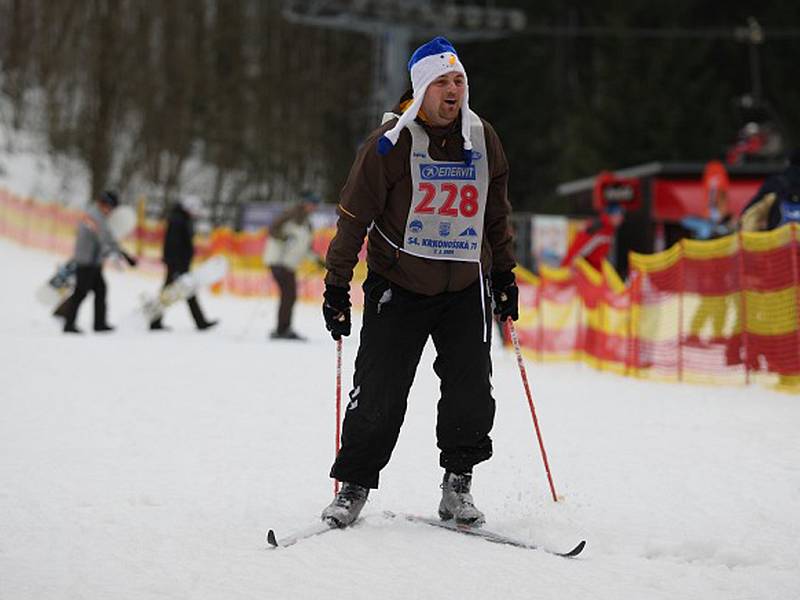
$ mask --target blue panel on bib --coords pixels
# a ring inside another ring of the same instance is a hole
[[[424,163],[420,165],[420,175],[422,180],[476,180],[476,171],[475,166],[468,166],[461,164],[455,164],[453,165],[440,163],[436,164]]]

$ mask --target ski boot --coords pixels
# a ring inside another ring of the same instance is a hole
[[[470,492],[472,473],[457,474],[446,471],[441,485],[442,497],[438,510],[441,520],[455,520],[457,524],[477,527],[485,523],[485,516],[475,505]]]
[[[284,331],[280,331],[276,330],[270,333],[270,339],[304,341],[307,339],[291,329],[288,329]]]
[[[344,528],[352,524],[358,517],[367,499],[369,492],[369,488],[363,487],[357,484],[347,482],[343,482],[341,490],[337,494],[332,502],[323,511],[321,516],[322,520],[334,527]]]

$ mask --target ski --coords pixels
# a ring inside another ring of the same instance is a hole
[[[320,521],[313,525],[296,532],[278,540],[273,529],[268,530],[266,541],[270,548],[287,547],[292,545],[301,540],[310,538],[339,528],[324,521]]]
[[[539,550],[557,556],[568,558],[574,558],[582,552],[586,544],[585,540],[580,541],[574,548],[565,552],[554,551],[510,536],[482,528],[460,525],[453,521],[443,521],[438,519],[405,513],[396,513],[389,511],[384,511],[384,517],[392,519],[402,519],[414,523],[421,523],[450,531],[480,538],[493,543],[533,550]],[[321,521],[303,529],[295,532],[279,540],[272,528],[267,532],[266,541],[269,548],[287,547],[293,545],[302,540],[317,536],[340,528],[325,521]]]
[[[404,519],[410,522],[420,523],[463,534],[478,537],[490,542],[527,549],[543,551],[560,557],[571,558],[578,556],[583,550],[586,544],[585,540],[580,541],[575,547],[565,553],[552,550],[515,538],[486,529],[457,524],[453,521],[446,521],[417,515],[385,511],[384,516],[392,519],[397,518]]]

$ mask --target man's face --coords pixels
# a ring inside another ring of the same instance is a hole
[[[437,78],[429,85],[423,98],[422,109],[431,125],[439,127],[448,125],[456,119],[461,108],[466,88],[466,79],[463,74],[456,72],[450,72]]]
[[[100,202],[99,201],[98,206],[102,214],[106,215],[110,214],[111,211],[112,213],[113,207],[112,206],[104,202]]]

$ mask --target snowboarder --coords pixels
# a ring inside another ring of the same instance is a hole
[[[269,228],[270,237],[264,252],[264,263],[269,269],[279,289],[280,297],[276,329],[269,335],[273,339],[304,340],[292,327],[292,316],[297,294],[296,270],[304,259],[311,258],[322,261],[312,251],[313,229],[309,218],[319,204],[319,198],[311,192],[306,191],[301,194],[301,203],[292,206],[279,215]]]
[[[471,488],[473,466],[491,457],[495,402],[491,393],[491,305],[502,320],[518,318],[518,291],[515,282],[507,190],[508,166],[502,145],[492,126],[469,110],[467,75],[451,43],[439,36],[416,49],[409,62],[412,89],[360,147],[339,200],[337,230],[328,250],[323,310],[326,326],[335,340],[351,333],[349,286],[364,238],[368,234],[367,261],[369,273],[364,283],[364,312],[352,390],[343,425],[342,446],[329,475],[344,483],[334,500],[321,514],[324,521],[344,528],[357,518],[371,489],[378,488],[379,472],[387,464],[397,440],[406,409],[407,397],[421,353],[430,336],[438,353],[433,367],[442,382],[436,431],[443,477],[439,517],[463,524],[480,525],[485,516],[473,503]]]
[[[174,204],[168,216],[163,246],[163,255],[162,259],[167,268],[164,289],[183,274],[189,272],[194,253],[194,218],[201,208],[201,201],[197,196],[187,195]],[[218,321],[206,319],[195,294],[187,298],[187,303],[198,330],[205,330],[217,325]],[[158,317],[150,323],[150,329],[155,331],[169,329],[162,323],[162,318]]]
[[[54,314],[65,319],[63,332],[76,334],[83,333],[75,326],[80,305],[90,291],[94,293],[94,332],[111,332],[114,328],[107,323],[107,306],[106,301],[107,289],[102,269],[104,259],[113,253],[122,257],[132,266],[136,265],[137,260],[122,250],[107,225],[106,218],[119,204],[118,195],[112,191],[103,191],[95,202],[82,217],[79,223],[73,260],[76,264],[76,284],[73,293],[56,310]]]

